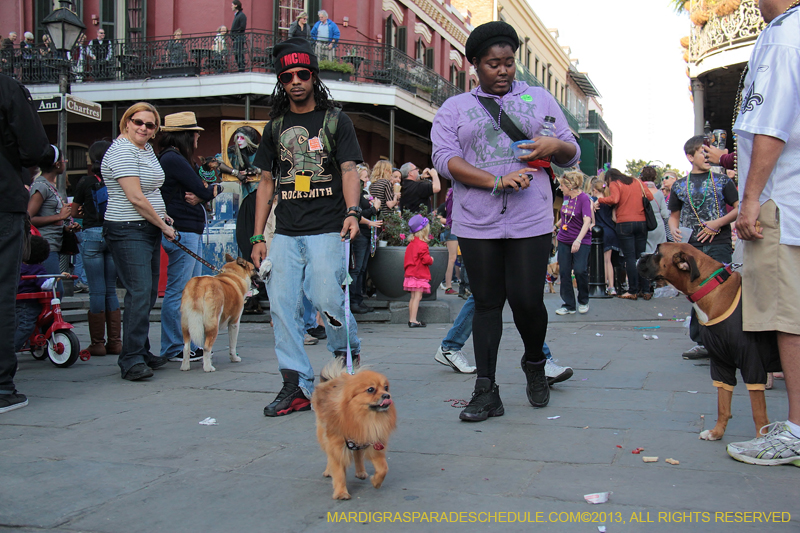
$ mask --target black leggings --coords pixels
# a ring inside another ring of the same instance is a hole
[[[495,380],[498,349],[503,330],[502,313],[507,299],[511,307],[515,324],[522,338],[525,349],[525,360],[537,362],[545,359],[542,350],[547,330],[548,318],[543,297],[547,264],[551,248],[551,234],[522,239],[470,239],[458,237],[464,261],[469,271],[470,285],[475,301],[475,312],[473,320],[473,342],[478,376]]]

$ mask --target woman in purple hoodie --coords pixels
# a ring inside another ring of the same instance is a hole
[[[474,66],[479,80],[479,88],[448,99],[436,114],[431,133],[434,166],[440,174],[452,180],[454,192],[452,232],[457,235],[475,299],[474,338],[477,378],[472,400],[459,416],[462,420],[479,421],[505,413],[495,378],[498,348],[502,332],[502,311],[507,298],[525,347],[520,366],[526,375],[528,400],[535,407],[545,407],[549,401],[549,391],[544,369],[546,360],[542,348],[547,328],[547,313],[543,301],[544,283],[553,227],[551,180],[543,169],[527,166],[528,161],[547,159],[562,167],[572,166],[579,160],[579,149],[556,100],[546,90],[515,81],[515,54],[519,41],[515,30],[505,22],[495,21],[481,25],[472,32],[466,44],[466,56]],[[533,142],[525,146],[532,153],[519,159],[514,157],[506,124],[509,119]],[[555,118],[554,136],[538,136],[546,117]]]

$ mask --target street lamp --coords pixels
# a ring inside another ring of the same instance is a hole
[[[67,114],[65,102],[65,95],[70,93],[69,74],[70,64],[67,53],[73,49],[83,33],[86,27],[71,9],[72,4],[71,0],[60,0],[61,7],[55,10],[41,22],[49,34],[54,47],[59,52],[56,60],[59,65],[59,90],[61,94],[62,108],[59,113],[58,126],[58,147],[62,154],[66,154],[67,144]],[[57,188],[62,197],[66,199],[66,170],[57,178]]]

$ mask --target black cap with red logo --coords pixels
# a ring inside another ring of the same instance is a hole
[[[314,72],[318,73],[319,71],[317,58],[312,51],[309,41],[302,37],[294,37],[273,46],[274,67],[277,75],[286,70],[297,67],[304,67],[309,69]]]

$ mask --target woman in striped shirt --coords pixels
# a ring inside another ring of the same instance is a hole
[[[156,134],[160,119],[157,111],[150,103],[140,102],[127,109],[120,122],[120,134],[103,157],[102,170],[109,197],[104,224],[104,236],[113,256],[119,278],[126,290],[123,320],[123,348],[118,359],[123,379],[133,381],[153,376],[152,369],[163,366],[167,361],[167,357],[159,357],[150,352],[149,333],[149,316],[157,297],[160,262],[160,246],[162,233],[171,242],[175,237],[175,231],[169,224],[160,188],[164,181],[164,173],[149,142]]]

